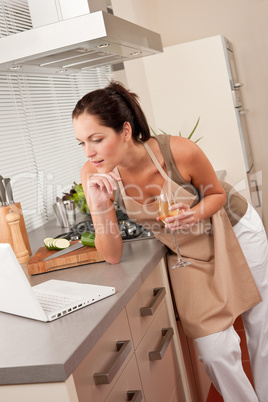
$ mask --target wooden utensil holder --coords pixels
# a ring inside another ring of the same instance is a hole
[[[20,218],[19,221],[19,227],[24,243],[29,254],[30,255],[32,254],[28,236],[23,215],[20,203],[16,203],[14,204],[0,207],[0,243],[9,243],[15,252],[14,248],[12,234],[10,227],[7,221],[6,216],[10,213],[10,209],[13,212],[18,214]]]

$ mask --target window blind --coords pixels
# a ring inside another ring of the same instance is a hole
[[[72,111],[77,101],[86,93],[106,85],[113,75],[111,66],[103,66],[73,75],[47,75],[0,74],[0,174],[4,177],[10,177],[14,195],[15,201],[21,203],[27,230],[30,231],[42,225],[53,217],[53,210],[52,205],[55,201],[57,196],[62,196],[64,191],[68,193],[74,181],[80,183],[80,171],[86,160],[82,148],[78,146],[73,131],[71,116]]]
[[[32,28],[32,24],[27,0],[0,0],[0,37],[1,37],[17,33]]]

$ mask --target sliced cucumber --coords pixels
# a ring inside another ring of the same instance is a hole
[[[64,249],[70,246],[70,242],[66,239],[60,239],[62,238],[57,239],[51,238],[45,238],[44,241],[43,241],[47,249],[51,251],[60,250]]]
[[[55,251],[56,250],[53,243],[54,243],[54,239],[52,237],[52,239],[48,241],[47,246],[48,249],[52,251],[54,250]]]
[[[53,241],[53,245],[56,249],[61,250],[69,247],[71,242],[66,239],[58,238],[60,239],[56,239]]]
[[[43,242],[45,245],[46,247],[48,243],[52,240],[54,239],[52,238],[45,238],[43,241]]]

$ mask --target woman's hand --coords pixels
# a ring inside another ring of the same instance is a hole
[[[177,213],[176,215],[168,217],[165,220],[165,228],[175,231],[182,229],[188,229],[194,225],[196,223],[194,215],[195,215],[195,211],[191,210],[189,206],[186,204],[179,202],[181,203],[172,204],[174,205],[170,206],[170,211],[176,211]],[[157,220],[161,220],[158,216]]]
[[[111,199],[113,195],[113,191],[117,189],[116,182],[122,179],[119,176],[112,172],[107,173],[95,173],[87,180],[87,184],[88,194],[92,204],[96,207],[100,207],[105,204]]]
[[[113,191],[117,189],[116,182],[122,179],[113,172],[106,173],[88,172],[87,165],[86,166],[82,175],[82,181],[84,190],[91,214],[95,230],[95,245],[98,250],[106,261],[112,264],[118,263],[121,258],[123,250],[123,243],[119,228],[113,201]]]

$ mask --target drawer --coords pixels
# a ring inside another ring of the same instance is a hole
[[[160,310],[136,351],[136,355],[144,393],[145,399],[148,402],[161,402],[170,400],[176,388],[180,375],[179,367],[171,328],[166,305],[165,303],[161,306]],[[165,341],[166,350],[163,350],[162,356],[159,350]],[[151,357],[157,360],[150,360],[149,353]],[[162,329],[169,329],[169,332],[165,330]],[[171,334],[170,338],[167,336]]]
[[[161,273],[159,266],[158,265],[145,281],[136,293],[129,302],[126,307],[127,314],[129,319],[129,323],[133,339],[134,347],[136,348],[140,342],[145,333],[153,321],[160,307],[164,303],[165,297],[165,288],[163,287],[163,283]]]
[[[127,363],[133,354],[134,351],[125,308],[105,332],[94,347],[76,369],[73,374],[74,380],[79,402],[91,402],[104,401],[124,369]],[[104,378],[105,382],[108,378],[109,383],[96,385],[96,381],[102,381]],[[129,341],[124,343],[116,344],[120,341]],[[110,370],[113,365],[114,369]],[[99,374],[106,374],[105,376]]]
[[[137,402],[144,401],[142,387],[138,370],[136,359],[134,355],[133,355],[130,360],[125,369],[105,401],[106,402],[124,402],[128,400],[130,401],[132,400]]]

